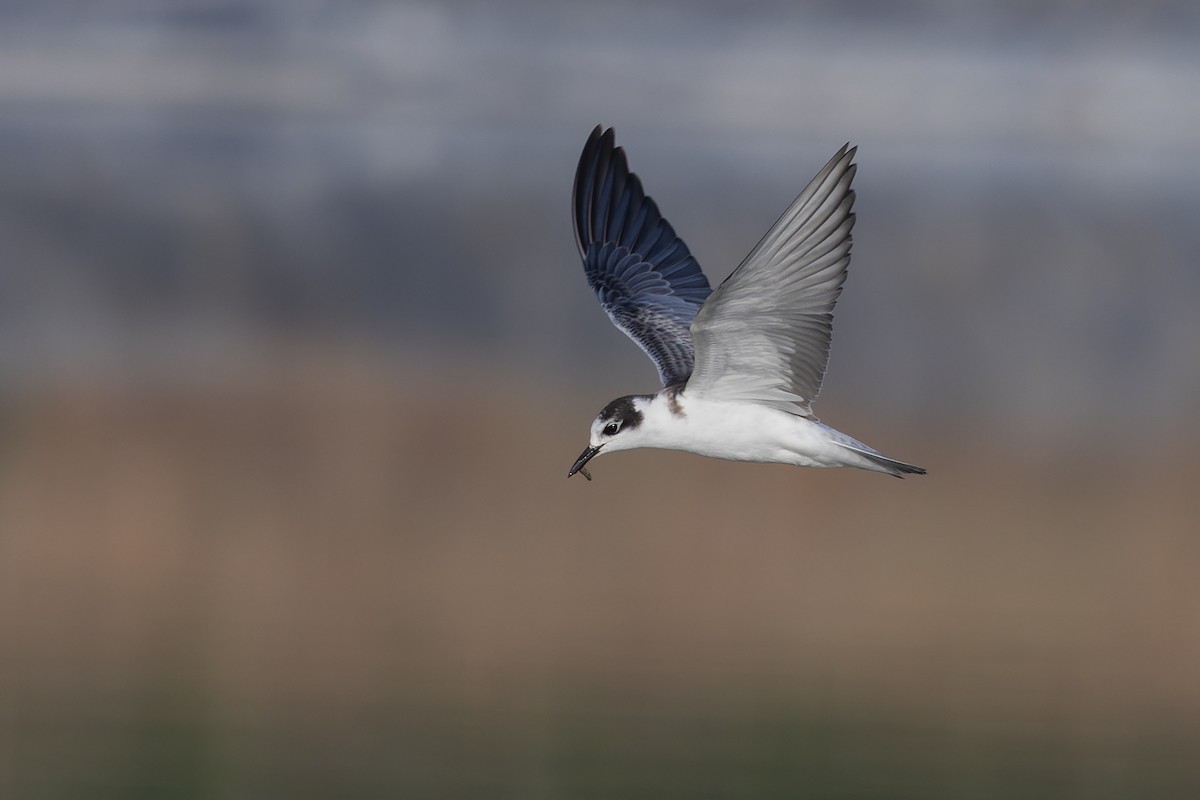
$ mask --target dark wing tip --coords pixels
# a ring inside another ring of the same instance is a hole
[[[597,125],[592,131],[581,153],[576,172],[572,196],[574,230],[579,251],[582,256],[590,244],[604,237],[605,219],[610,211],[614,194],[619,196],[631,175],[623,149],[615,145],[615,129]]]

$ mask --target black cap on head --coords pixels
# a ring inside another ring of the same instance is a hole
[[[610,402],[599,414],[599,418],[604,421],[619,421],[622,428],[633,428],[639,426],[643,419],[643,414],[634,405],[634,400],[637,396],[632,395],[619,398]]]

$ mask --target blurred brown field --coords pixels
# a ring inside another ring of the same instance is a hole
[[[1200,789],[1200,544],[1195,533],[1197,464],[1186,450],[1109,454],[1100,447],[1029,449],[959,433],[929,440],[849,413],[829,421],[931,471],[905,482],[874,474],[727,463],[650,450],[597,460],[594,483],[564,478],[599,401],[481,367],[470,384],[427,367],[355,353],[286,356],[257,371],[215,382],[59,384],[8,397],[0,413],[0,642],[2,797],[329,797],[790,796],[835,786],[839,797],[1194,797]]]

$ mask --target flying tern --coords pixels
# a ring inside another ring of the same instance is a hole
[[[657,393],[625,396],[608,403],[591,423],[589,444],[570,468],[568,477],[580,472],[592,479],[585,466],[595,456],[638,448],[674,449],[722,459],[813,467],[852,467],[894,475],[924,474],[926,469],[885,456],[867,445],[818,421],[812,410],[826,372],[832,327],[832,312],[845,280],[850,259],[855,148],[845,145],[826,164],[728,278],[714,291],[690,252],[630,170],[623,149],[615,146],[614,130],[595,127],[582,151],[573,190],[574,228],[587,279],[611,321],[639,345],[656,366],[663,387]]]

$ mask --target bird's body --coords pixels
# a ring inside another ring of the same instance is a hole
[[[597,454],[645,447],[680,450],[721,459],[818,467],[854,467],[896,475],[925,473],[922,468],[887,458],[866,445],[817,421],[811,409],[824,376],[835,304],[849,263],[854,150],[843,147],[801,194],[743,262],[718,289],[713,292],[695,260],[628,169],[622,149],[614,147],[612,132],[596,128],[582,154],[575,184],[575,229],[589,282],[613,322],[636,342],[656,364],[664,388],[654,395],[630,395],[610,402],[593,421],[588,446],[570,470],[572,476]]]
[[[912,471],[909,465],[886,458],[866,445],[814,419],[800,416],[765,405],[742,402],[712,401],[689,397],[686,391],[666,390],[653,395],[634,395],[613,402],[622,406],[624,435],[609,441],[603,448],[607,452],[639,448],[679,450],[725,460],[784,464],[807,467],[852,467],[894,474]],[[604,424],[591,437],[594,442],[602,437]]]

